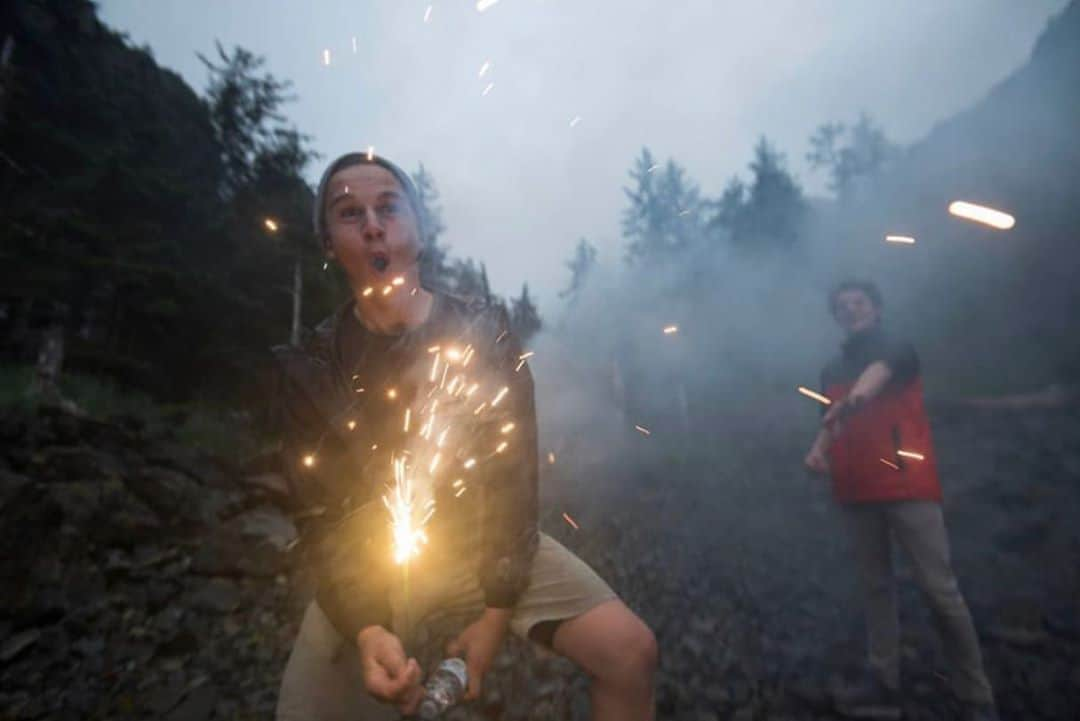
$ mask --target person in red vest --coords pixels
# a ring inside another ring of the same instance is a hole
[[[912,344],[890,337],[881,326],[882,296],[873,282],[850,280],[838,284],[829,294],[829,310],[847,335],[840,354],[822,372],[822,391],[831,401],[805,463],[812,471],[831,476],[833,494],[846,517],[855,553],[866,612],[870,671],[860,682],[837,694],[837,710],[853,718],[892,719],[902,716],[899,688],[899,629],[892,564],[892,541],[894,537],[910,560],[915,577],[936,618],[950,665],[954,692],[971,720],[997,720],[992,688],[983,667],[979,644],[970,614],[953,572],[941,504],[942,498],[929,423],[924,406],[920,364]]]

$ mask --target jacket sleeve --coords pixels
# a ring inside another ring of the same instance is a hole
[[[483,493],[484,541],[478,575],[487,607],[512,608],[528,585],[532,563],[538,543],[538,465],[537,428],[533,381],[527,363],[521,363],[522,348],[510,331],[506,310],[491,310],[494,330],[492,360],[500,386],[508,387],[505,404],[495,422],[500,425],[513,421],[514,427],[506,452],[495,456]]]
[[[281,373],[275,398],[275,424],[280,440],[279,467],[288,484],[295,509],[294,516],[305,563],[314,575],[317,584],[316,599],[336,630],[346,639],[355,639],[359,630],[370,625],[380,625],[390,629],[391,616],[386,583],[387,574],[374,551],[380,547],[378,533],[385,525],[376,503],[370,503],[342,517],[341,502],[329,490],[335,486],[327,482],[333,473],[344,471],[339,462],[343,454],[330,443],[319,443],[327,425],[305,393]],[[303,460],[313,454],[313,463],[309,466]]]

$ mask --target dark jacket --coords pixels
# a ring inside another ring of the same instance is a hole
[[[479,533],[477,568],[487,606],[511,608],[526,587],[537,544],[537,439],[533,384],[528,365],[520,362],[521,346],[509,331],[507,313],[500,307],[438,293],[428,321],[370,356],[360,353],[360,368],[343,368],[342,341],[354,320],[351,300],[309,334],[300,347],[280,346],[272,349],[281,373],[277,405],[282,446],[281,465],[299,510],[296,516],[302,546],[317,578],[317,601],[341,635],[352,639],[361,628],[376,624],[391,628],[389,589],[397,575],[390,559],[389,518],[380,498],[390,474],[390,454],[400,437],[400,415],[411,391],[408,369],[430,364],[429,345],[458,341],[474,346],[479,371],[494,385],[511,388],[495,415],[484,414],[484,426],[469,436],[483,449],[500,439],[498,427],[514,422],[513,443],[502,454],[487,454],[469,481],[468,492],[458,498],[447,483],[437,488],[437,509],[428,528],[432,548],[455,552],[455,540]],[[367,370],[379,366],[387,383],[400,384],[403,403],[388,411],[383,388],[357,388]],[[303,460],[309,453],[315,460],[309,467]]]
[[[908,500],[942,500],[928,418],[925,410],[919,360],[911,344],[893,339],[879,327],[853,336],[845,342],[841,354],[826,367],[822,374],[822,390],[834,403],[845,396],[865,369],[874,362],[884,362],[893,374],[885,390],[845,421],[827,449],[834,496],[840,503],[851,503]]]

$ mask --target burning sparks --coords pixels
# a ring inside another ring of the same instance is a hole
[[[304,466],[310,468],[315,465],[315,456],[312,454],[307,454],[303,457],[302,462]]]
[[[373,145],[369,145],[367,151],[367,159],[369,162],[374,160],[375,150]]]
[[[884,458],[879,458],[880,462],[885,465],[893,469],[893,470],[900,471],[900,467],[896,464]]]
[[[391,280],[391,286],[400,286],[404,284],[405,280],[403,276],[397,276]]]
[[[475,458],[469,458],[464,462],[463,467],[467,470],[473,468],[476,464]]]
[[[382,291],[382,295],[385,296],[389,295],[392,291],[394,286],[390,285],[386,285],[383,289]]]
[[[494,452],[498,454],[503,452],[508,446],[508,442],[502,441],[496,448]]]
[[[909,236],[895,235],[885,235],[885,241],[887,242],[901,244],[915,244],[915,238]]]
[[[949,213],[955,216],[983,224],[1001,230],[1011,229],[1016,224],[1013,215],[991,208],[964,201],[953,201],[948,208]]]
[[[802,386],[797,387],[799,393],[804,395],[825,405],[831,405],[832,401],[828,397]]]
[[[350,431],[355,430],[355,429],[357,425],[355,420],[351,420],[347,422],[347,427]]]
[[[279,224],[272,218],[266,218],[264,221],[264,226],[269,232],[276,233],[279,229]]]
[[[476,10],[479,12],[483,12],[489,9],[499,2],[499,0],[477,0],[476,5]]]
[[[577,115],[570,121],[569,126],[571,128],[575,127],[581,120],[581,116]]]
[[[507,434],[511,432],[515,427],[515,423],[511,422],[504,425],[499,431],[503,434]]]
[[[553,465],[556,461],[556,456],[554,452],[549,452],[547,458],[548,456],[548,460],[549,464]]]
[[[669,335],[676,334],[678,331],[678,325],[669,325],[664,328],[663,331],[664,334]]]
[[[491,66],[491,61],[485,61],[481,67],[478,74],[478,78],[483,78],[486,73],[490,70]]]
[[[374,291],[375,290],[371,287],[366,287],[362,292],[362,296],[364,297],[368,297],[372,295]]]
[[[634,425],[635,429],[644,435],[647,436],[651,435],[651,431],[644,427],[639,425]]]
[[[926,460],[925,459],[924,455],[916,452],[904,450],[898,450],[897,455],[902,457],[920,461]]]
[[[433,5],[429,5],[426,10],[424,16],[424,20],[423,18],[424,23],[429,23],[433,9]]]
[[[390,400],[395,400],[397,397],[397,391],[394,387],[387,390],[387,398]]]
[[[404,564],[419,553],[422,545],[428,540],[423,527],[434,511],[433,503],[429,503],[426,515],[420,516],[421,509],[418,505],[412,481],[408,476],[404,458],[394,459],[394,484],[382,498],[384,504],[390,513],[393,544],[393,553],[395,564]]]
[[[323,65],[328,67],[331,63],[331,51],[328,49],[324,49],[322,55]]]
[[[563,519],[572,527],[576,530],[580,529],[579,525],[575,522],[573,518],[569,516],[570,515],[563,511],[562,515]]]
[[[490,91],[494,88],[495,83],[494,82],[490,82],[484,89],[480,95],[484,96],[488,95]]]
[[[496,395],[494,399],[492,400],[491,405],[493,407],[497,406],[498,404],[507,393],[509,389],[504,386]]]
[[[411,412],[411,408],[406,408],[405,412],[404,419],[403,431],[408,433],[410,428]]]

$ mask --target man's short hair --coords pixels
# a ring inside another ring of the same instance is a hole
[[[831,314],[835,314],[835,302],[840,293],[851,291],[859,291],[865,294],[870,300],[876,309],[881,310],[883,306],[883,300],[881,292],[877,285],[871,281],[862,279],[850,278],[837,283],[830,291],[828,295],[828,309]]]

